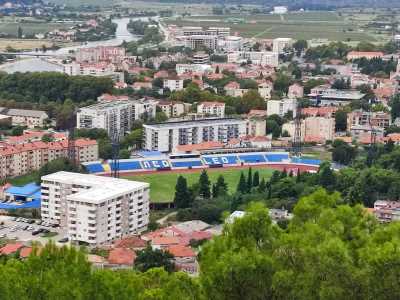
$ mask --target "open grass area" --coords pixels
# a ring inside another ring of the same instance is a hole
[[[12,185],[21,186],[25,185],[32,182],[35,182],[37,178],[37,172],[32,172],[32,173],[25,175],[9,179],[5,180],[8,182],[12,184]]]
[[[182,174],[170,172],[162,172],[143,175],[126,176],[124,178],[132,180],[141,181],[150,183],[150,195],[152,203],[168,203],[173,201],[175,191],[175,187],[177,179],[180,175],[184,176],[187,179],[189,186],[198,181],[201,171],[200,169],[191,173],[182,173]],[[247,175],[247,169],[239,170],[241,169],[207,169],[211,183],[215,183],[219,175],[223,175],[228,185],[230,193],[235,191],[242,171]],[[253,167],[253,171],[258,170],[260,174],[260,178],[269,178],[274,170],[263,167]]]
[[[0,33],[15,35],[17,35],[19,25],[23,29],[23,34],[27,34],[29,35],[33,34],[44,33],[54,30],[54,29],[67,28],[71,27],[74,24],[68,23],[58,23],[36,22],[25,22],[21,23],[15,22],[0,22]]]
[[[247,37],[267,38],[286,37],[291,37],[295,39],[304,39],[308,40],[321,38],[338,41],[368,41],[373,42],[377,40],[375,35],[361,29],[358,23],[353,21],[348,20],[343,16],[335,12],[297,12],[280,16],[276,15],[251,15],[239,16],[235,15],[215,16],[200,16],[174,19],[166,19],[165,23],[174,24],[181,26],[219,26],[223,27],[230,26],[232,34],[236,32],[242,36]]]
[[[0,50],[4,50],[8,47],[11,47],[17,50],[28,50],[38,48],[42,48],[43,44],[47,47],[51,47],[53,43],[50,41],[45,40],[25,39],[0,39]]]

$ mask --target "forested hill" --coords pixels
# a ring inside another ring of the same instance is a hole
[[[358,7],[362,8],[373,7],[386,7],[391,8],[396,7],[400,7],[400,1],[396,0],[386,0],[382,1],[370,0],[267,0],[269,1],[263,0],[157,0],[160,2],[172,3],[174,2],[197,3],[203,3],[227,5],[236,4],[255,4],[264,5],[268,7],[282,5],[288,6],[289,8],[296,9],[300,8],[309,9],[331,9],[343,7]]]
[[[5,4],[6,3],[10,3],[22,5],[31,5],[37,3],[42,3],[42,1],[40,0],[0,0],[0,6]]]

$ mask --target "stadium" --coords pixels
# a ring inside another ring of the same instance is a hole
[[[112,160],[91,162],[83,164],[89,173],[101,175],[108,175],[115,171],[125,175],[132,174],[139,174],[163,171],[179,171],[212,168],[232,168],[256,166],[264,166],[272,169],[313,172],[317,171],[321,162],[320,160],[307,157],[299,157],[291,156],[289,152],[233,152],[217,153],[185,154],[172,154],[168,155],[155,151],[143,151],[135,154],[133,158],[129,159]]]

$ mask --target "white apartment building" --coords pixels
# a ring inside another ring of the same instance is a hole
[[[226,36],[225,38],[221,39],[218,40],[218,49],[221,51],[225,52],[242,51],[244,46],[244,42],[242,37],[236,36]]]
[[[216,50],[217,46],[218,36],[216,35],[191,35],[189,36],[185,36],[185,46],[192,49],[198,49],[202,47],[204,47],[208,48],[212,50]]]
[[[217,141],[222,143],[226,143],[232,139],[240,138],[246,135],[247,123],[245,120],[237,119],[223,118],[221,119],[205,119],[193,121],[185,121],[173,122],[149,125],[144,125],[144,148],[147,150],[151,150],[165,152],[172,152],[180,145],[188,145],[197,144],[210,141]]]
[[[186,73],[199,73],[203,74],[208,70],[212,70],[211,66],[208,64],[176,64],[176,72],[178,76],[183,74]]]
[[[84,75],[88,76],[103,77],[108,77],[112,78],[116,82],[124,82],[124,72],[117,72],[114,64],[106,62],[90,63],[82,63],[72,62],[74,63],[64,65],[64,73],[70,76]]]
[[[179,78],[180,77],[168,77],[170,78],[165,78],[163,81],[163,86],[164,88],[168,88],[171,91],[176,91],[183,90],[183,84],[184,80]]]
[[[273,40],[273,52],[277,52],[278,54],[282,54],[286,48],[291,48],[294,42],[292,38],[277,38]]]
[[[193,64],[201,64],[199,65],[209,64],[210,60],[210,55],[204,52],[198,52],[194,54],[192,58]]]
[[[288,7],[284,6],[275,6],[273,9],[273,13],[276,14],[286,14],[288,11]]]
[[[76,52],[75,57],[77,62],[83,62],[96,63],[102,61],[109,61],[115,63],[120,63],[126,55],[126,51],[123,47],[103,46],[97,46],[99,47],[82,48],[78,48]]]
[[[301,141],[306,142],[313,142],[324,143],[329,140],[333,140],[335,136],[335,118],[313,117],[308,117],[301,121]],[[291,122],[283,124],[282,130],[288,132],[291,137],[294,137],[295,133],[295,124],[292,120]]]
[[[274,51],[234,51],[229,53],[228,54],[228,63],[239,63],[244,62],[251,61],[252,64],[257,65],[264,66],[279,67],[279,53]]]
[[[149,221],[149,184],[122,179],[62,171],[41,177],[41,192],[42,196],[41,207],[42,220],[54,224],[58,224],[72,242],[83,242],[93,246],[109,243],[126,235],[139,233],[147,229]]]
[[[297,100],[295,99],[283,99],[279,100],[268,100],[267,103],[267,110],[268,116],[276,114],[282,117],[291,110],[293,113],[293,117],[297,116],[296,115]]]
[[[217,102],[202,102],[198,104],[197,109],[197,113],[200,114],[207,116],[212,116],[220,118],[224,118],[225,116],[225,103]]]
[[[132,128],[134,121],[142,118],[145,113],[149,117],[155,117],[156,109],[156,101],[146,100],[142,99],[143,100],[116,101],[102,102],[92,105],[86,107],[80,108],[77,114],[77,128],[85,128],[89,129],[96,128],[101,128],[106,130],[110,137],[116,135],[122,135],[127,132],[129,132]]]

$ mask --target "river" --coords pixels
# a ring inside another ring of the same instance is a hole
[[[148,17],[141,17],[139,18],[126,18],[114,19],[113,22],[117,24],[116,37],[112,39],[108,40],[89,42],[79,45],[69,47],[61,48],[57,50],[50,50],[46,51],[46,55],[54,55],[55,58],[68,55],[69,52],[75,51],[80,48],[86,48],[100,46],[120,46],[124,41],[128,42],[137,40],[141,37],[130,33],[127,27],[130,19],[147,21]],[[32,58],[30,55],[29,58],[18,60],[14,62],[4,64],[0,66],[0,71],[4,71],[8,73],[23,72],[39,72],[48,71],[63,72],[63,68],[62,65],[50,62],[44,58]],[[38,52],[31,51],[26,54],[37,54]]]

